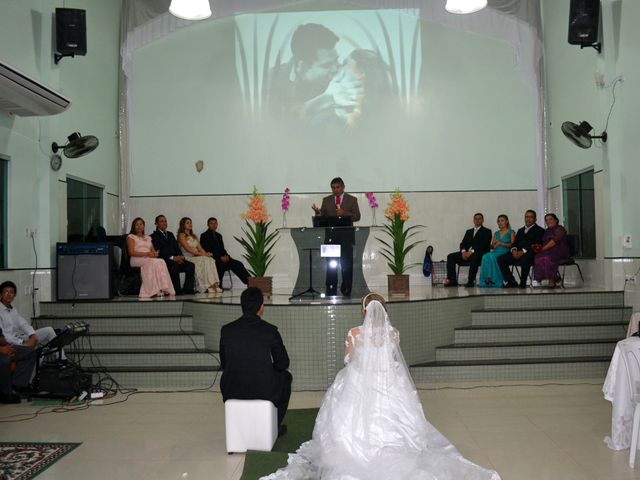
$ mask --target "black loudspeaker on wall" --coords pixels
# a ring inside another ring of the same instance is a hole
[[[111,281],[112,247],[107,243],[58,243],[56,247],[57,267],[57,300],[84,300],[111,299]]]
[[[87,53],[86,14],[86,10],[66,8],[56,8],[55,18],[56,30],[56,63],[63,57],[67,56],[84,55]]]
[[[571,0],[570,4],[568,42],[575,45],[592,46],[598,42],[599,32],[600,0]]]

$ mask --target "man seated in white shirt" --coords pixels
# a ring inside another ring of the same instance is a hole
[[[13,345],[20,345],[25,347],[34,348],[40,345],[45,345],[56,337],[56,333],[52,327],[44,327],[36,330],[18,313],[16,308],[11,304],[15,298],[17,290],[16,284],[10,281],[5,281],[0,286],[0,327],[8,344]],[[64,358],[64,352],[60,355]]]

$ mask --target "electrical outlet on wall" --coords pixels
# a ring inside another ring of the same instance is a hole
[[[621,239],[622,247],[626,249],[631,249],[632,247],[632,235],[630,234],[624,234]]]

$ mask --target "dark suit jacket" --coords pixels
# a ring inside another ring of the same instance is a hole
[[[345,192],[342,200],[341,207],[351,218],[352,222],[356,222],[360,220],[361,217],[358,204],[357,198],[348,194]],[[323,216],[337,216],[337,210],[335,202],[335,195],[330,195],[323,198],[320,215]]]
[[[481,253],[483,254],[489,251],[492,238],[492,231],[482,225],[474,237],[474,229],[472,228],[466,231],[462,241],[460,244],[460,250],[468,250],[473,248],[474,252]]]
[[[224,402],[228,399],[262,399],[276,402],[281,399],[284,379],[283,372],[289,367],[289,358],[287,352],[277,328],[263,320],[258,315],[243,315],[241,318],[222,327],[220,341],[220,361],[223,372],[220,384]]]
[[[525,236],[525,227],[520,228],[517,232],[513,245],[517,250],[521,250],[525,249],[528,251],[532,251],[532,244],[542,244],[542,238],[544,234],[544,229],[538,225],[534,223]]]
[[[200,244],[204,250],[213,254],[213,258],[218,262],[222,256],[229,255],[225,249],[222,235],[217,232],[211,230],[207,230],[201,234],[200,239]]]
[[[151,236],[154,247],[159,253],[159,257],[168,261],[173,256],[182,256],[183,254],[175,237],[172,232],[166,231],[166,238],[158,229],[151,234]]]

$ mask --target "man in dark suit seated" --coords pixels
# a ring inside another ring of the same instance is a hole
[[[14,392],[13,387],[27,387],[34,371],[36,358],[36,349],[18,345],[10,345],[6,340],[0,328],[0,403],[9,404],[20,403],[20,396]],[[15,370],[12,372],[12,362],[15,362]]]
[[[473,287],[478,269],[481,263],[483,255],[489,251],[492,238],[492,231],[483,226],[484,217],[482,213],[476,213],[473,218],[474,227],[466,231],[460,246],[460,250],[452,253],[447,256],[447,281],[445,281],[445,286],[458,286],[457,282],[456,265],[465,262],[469,263],[469,267],[468,281],[465,287]]]
[[[241,262],[230,257],[225,248],[222,235],[217,232],[218,222],[215,217],[211,217],[207,220],[208,230],[202,233],[200,237],[200,244],[205,251],[212,253],[213,257],[215,261],[221,288],[223,283],[224,273],[230,269],[246,286],[250,274]]]
[[[195,264],[186,260],[173,233],[167,230],[167,221],[165,215],[158,215],[155,219],[156,230],[151,235],[154,248],[159,252],[159,257],[165,261],[176,293],[176,295],[195,293]],[[184,288],[181,288],[179,276],[180,272],[185,272],[185,277]]]
[[[527,210],[524,217],[525,225],[518,230],[512,247],[510,251],[500,256],[497,260],[504,279],[506,283],[504,287],[511,288],[519,287],[525,289],[530,269],[534,261],[535,253],[533,249],[533,245],[538,244],[542,245],[542,238],[544,234],[544,229],[536,224],[537,215],[535,211],[531,210]],[[520,285],[517,284],[513,275],[510,270],[510,266],[519,262],[521,269]]]
[[[230,399],[259,399],[272,401],[278,411],[279,436],[286,431],[286,426],[282,425],[291,393],[292,375],[286,370],[289,366],[289,357],[277,328],[260,318],[264,311],[263,295],[260,289],[251,286],[242,292],[241,297],[242,317],[222,327],[220,339],[220,361],[223,372],[220,384],[223,401]]]
[[[357,198],[345,192],[345,184],[341,177],[335,177],[331,182],[332,195],[324,197],[320,209],[313,203],[312,208],[316,215],[335,217],[349,217],[353,224],[361,219]],[[355,243],[355,233],[352,227],[341,227],[337,228],[326,228],[325,244],[341,244],[340,266],[342,275],[341,293],[348,298],[351,294],[353,271],[353,247]],[[326,275],[326,295],[335,296],[337,292],[338,274],[337,269],[328,267]]]

